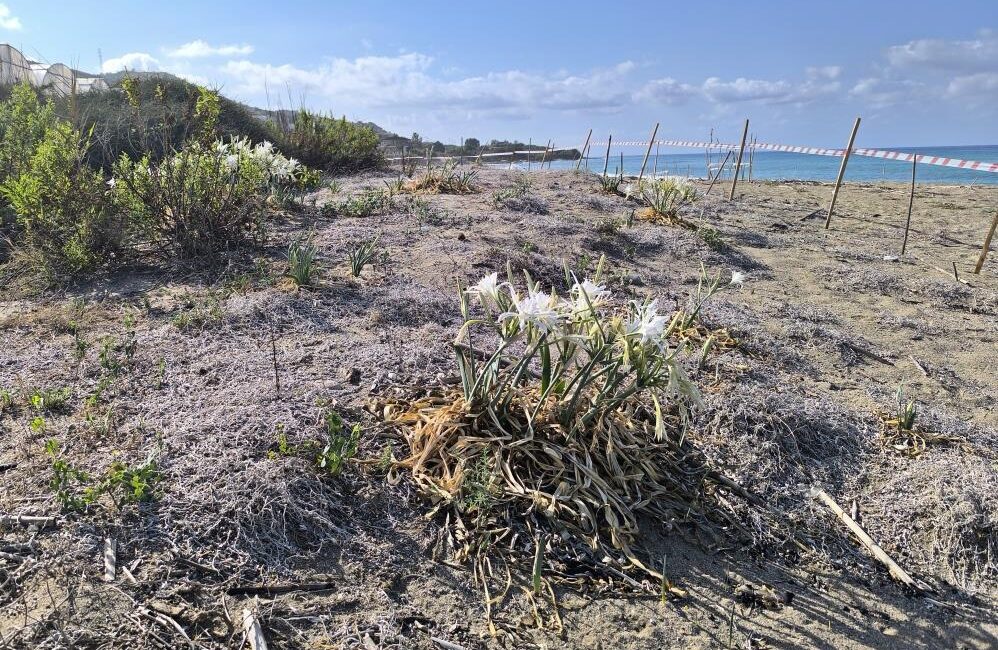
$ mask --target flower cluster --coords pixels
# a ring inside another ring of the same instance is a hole
[[[458,365],[467,400],[485,408],[507,408],[515,395],[536,380],[541,403],[550,403],[564,426],[571,428],[587,425],[594,418],[649,390],[656,405],[660,397],[674,396],[697,401],[697,392],[676,359],[678,351],[667,342],[677,323],[676,317],[661,313],[656,300],[615,305],[610,291],[597,277],[580,280],[567,273],[570,289],[565,297],[542,290],[528,276],[525,293],[518,290],[511,279],[500,283],[498,273],[491,273],[463,291],[462,304],[466,322],[458,339],[474,325],[482,325],[499,334],[500,346],[480,364],[467,354],[465,346],[458,345]],[[477,319],[469,318],[469,299],[477,299],[487,316]]]
[[[602,284],[587,278],[580,282],[575,278],[566,298],[555,293],[542,291],[535,285],[529,285],[525,294],[521,294],[510,282],[499,282],[497,273],[490,273],[465,290],[466,295],[476,298],[489,315],[494,317],[507,340],[523,333],[529,335],[547,335],[553,340],[560,338],[577,338],[596,324],[602,331],[618,333],[621,338],[631,339],[643,344],[664,346],[670,319],[659,313],[658,300],[642,303],[634,301],[628,304],[626,316],[609,320],[602,310],[611,300],[611,291]],[[501,326],[511,324],[513,328]]]
[[[242,165],[249,163],[254,165],[264,172],[270,181],[279,183],[293,180],[298,173],[305,168],[296,159],[287,157],[280,153],[271,142],[265,141],[254,145],[246,138],[235,138],[228,142],[219,141],[214,145],[218,154],[225,157],[226,168],[234,172]]]

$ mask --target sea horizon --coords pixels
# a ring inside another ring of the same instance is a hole
[[[756,150],[751,157],[747,150],[742,163],[743,177],[747,179],[750,172],[753,180],[797,180],[834,182],[842,159],[830,156]],[[658,151],[656,166],[656,152],[652,151],[645,171],[646,175],[678,175],[702,178],[707,176],[707,157],[703,150],[684,150],[673,147],[663,148]],[[912,166],[910,162],[854,155],[850,157],[844,180],[856,182],[911,182]],[[998,173],[933,165],[919,162],[916,171],[916,183],[998,185]],[[998,145],[945,145],[929,147],[865,147],[930,156],[938,156],[984,162],[998,162]],[[635,153],[623,153],[623,174],[638,175],[644,159],[644,152],[634,146]],[[583,160],[583,166],[602,173],[604,156],[591,156]],[[607,173],[619,173],[621,149],[611,151]],[[544,164],[553,169],[574,169],[576,161],[559,160]],[[715,168],[725,158],[726,150],[711,150],[709,163]],[[729,160],[725,169],[730,170],[733,162]],[[539,161],[532,161],[531,168],[535,168]],[[515,165],[526,169],[526,162]]]

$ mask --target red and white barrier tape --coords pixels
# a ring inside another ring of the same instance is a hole
[[[529,154],[532,156],[541,157],[546,153],[542,150],[529,150],[475,154],[471,154],[460,156],[431,156],[429,160],[442,160],[461,159],[474,160],[480,157],[482,158]],[[421,161],[426,162],[426,155],[419,156],[414,154],[405,158],[397,157],[385,158],[389,161],[396,161],[407,160],[416,162]],[[563,151],[571,151],[571,148],[563,149],[548,149],[547,154]]]
[[[919,154],[872,149],[854,148],[851,154],[861,156],[910,162],[917,159],[917,163],[988,172],[998,173],[998,163],[993,163]],[[746,147],[759,150],[808,154],[841,157],[844,153],[845,149],[834,149],[762,143],[755,143]],[[734,144],[671,140],[657,140],[654,144],[665,146],[730,150],[738,150],[740,146]],[[649,142],[629,141],[613,142],[613,144],[621,146],[636,146],[647,147]],[[606,141],[591,143],[591,146],[606,146]]]

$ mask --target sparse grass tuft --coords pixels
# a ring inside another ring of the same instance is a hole
[[[218,298],[212,295],[200,300],[193,300],[181,311],[172,318],[171,322],[177,329],[182,330],[201,328],[221,322],[223,314]]]
[[[405,191],[416,193],[437,194],[470,194],[478,191],[472,182],[478,174],[477,170],[463,171],[458,171],[455,164],[450,163],[436,169],[428,169],[419,177],[412,180],[405,184]]]
[[[679,208],[693,202],[696,198],[696,191],[694,185],[684,178],[676,177],[667,177],[651,181],[644,181],[636,188],[636,192],[640,199],[648,206],[637,215],[641,218],[651,220],[677,221]]]
[[[620,188],[623,183],[623,175],[622,172],[615,175],[598,176],[600,193],[612,195],[622,195]]]
[[[726,245],[718,230],[710,226],[702,225],[697,229],[697,233],[708,248],[714,251],[720,251],[724,249]]]
[[[47,412],[51,413],[63,411],[67,408],[72,392],[69,387],[64,387],[60,388],[38,388],[34,390],[28,395],[27,402],[36,412]]]
[[[297,238],[289,245],[287,256],[288,264],[288,274],[298,287],[309,287],[318,270],[316,261],[318,250],[311,235]]]
[[[371,262],[377,254],[376,247],[378,239],[377,237],[372,240],[366,240],[356,245],[349,251],[348,255],[351,272],[352,277],[359,277],[365,266]]]
[[[596,221],[593,227],[594,230],[599,237],[604,239],[613,237],[620,231],[622,224],[618,219],[611,217],[602,217]]]
[[[390,197],[383,191],[379,190],[369,190],[361,194],[349,197],[336,207],[337,214],[347,217],[353,217],[364,218],[372,216],[381,212],[391,205]]]

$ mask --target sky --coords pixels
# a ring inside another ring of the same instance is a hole
[[[856,116],[863,117],[857,147],[998,144],[998,0],[929,1],[855,0],[667,2],[657,1],[415,1],[235,2],[221,1],[179,2],[7,0],[0,5],[0,37],[36,60],[65,63],[87,71],[163,70],[218,88],[227,96],[264,108],[306,107],[375,123],[405,136],[418,131],[425,139],[458,142],[464,138],[554,141],[556,146],[579,146],[591,127],[596,138],[646,139],[657,121],[660,139],[705,139],[711,132],[726,143],[739,139],[744,119],[751,119],[750,132],[761,142],[843,147]]]

